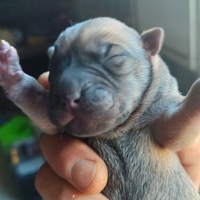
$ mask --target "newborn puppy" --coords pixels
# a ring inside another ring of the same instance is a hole
[[[44,90],[35,79],[24,73],[21,69],[18,56],[16,50],[3,40],[0,47],[0,82],[6,93],[8,98],[21,108],[42,130],[49,134],[56,134],[64,131],[76,137],[80,137],[96,151],[103,159],[108,166],[109,177],[107,185],[102,192],[111,200],[200,200],[199,195],[192,182],[184,170],[176,154],[181,149],[192,144],[198,135],[200,128],[200,81],[198,80],[193,86],[186,97],[180,95],[176,80],[171,76],[167,67],[158,55],[163,41],[163,31],[160,27],[144,32],[141,36],[133,29],[114,19],[108,18],[96,18],[76,25],[67,29],[60,34],[53,47],[49,48],[48,52],[50,59],[49,68],[50,72],[49,79],[50,87],[49,91]]]

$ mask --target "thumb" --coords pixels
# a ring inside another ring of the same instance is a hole
[[[71,184],[77,189],[85,194],[90,194],[88,195],[96,194],[102,191],[105,186],[107,182],[108,175],[107,168],[103,160],[88,146],[80,140],[67,135],[59,136],[61,135],[52,136],[48,135],[44,135],[40,142],[40,146],[42,150],[44,156],[46,160],[55,173],[59,175],[62,178],[67,181]]]

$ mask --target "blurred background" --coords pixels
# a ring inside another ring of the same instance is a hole
[[[37,78],[43,72],[48,71],[48,59],[46,53],[48,47],[52,45],[60,32],[73,24],[92,18],[102,16],[109,16],[117,19],[136,29],[140,33],[144,30],[155,27],[162,27],[165,31],[165,38],[163,47],[161,53],[162,58],[169,66],[172,75],[176,77],[179,83],[180,92],[185,95],[195,80],[199,77],[200,71],[200,45],[199,34],[200,30],[199,1],[195,0],[168,0],[164,1],[156,0],[100,0],[42,0],[38,1],[32,0],[1,0],[0,7],[0,39],[4,39],[14,46],[18,51],[22,67],[25,72]],[[2,89],[0,87],[0,200],[39,200],[41,199],[34,187],[34,178],[37,171],[44,161],[38,146],[37,135],[38,131],[25,115],[8,100],[6,98]]]

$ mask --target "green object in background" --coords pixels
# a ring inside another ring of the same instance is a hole
[[[23,115],[18,115],[20,116],[15,116],[9,121],[4,124],[0,127],[0,145],[5,153],[9,153],[10,149],[10,148],[15,142],[32,137],[32,133],[34,132],[34,129],[28,117]]]

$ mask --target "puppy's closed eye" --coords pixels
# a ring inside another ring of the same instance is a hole
[[[121,54],[123,55],[116,55],[112,56],[106,60],[103,64],[103,66],[107,68],[108,70],[112,70],[113,72],[117,73],[117,74],[122,72],[124,64],[128,58],[126,57],[128,56]]]

